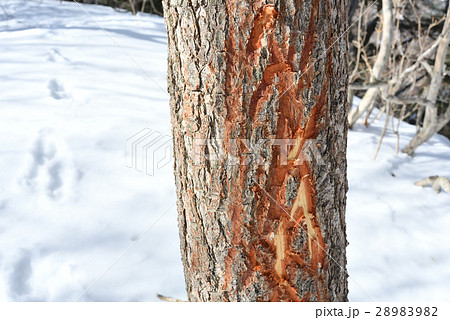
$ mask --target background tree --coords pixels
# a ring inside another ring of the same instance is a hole
[[[352,45],[350,49],[350,63],[352,71],[350,77],[351,89],[348,96],[352,97],[354,93],[362,97],[361,103],[350,112],[349,121],[351,126],[364,114],[364,124],[369,125],[369,116],[374,109],[378,108],[386,114],[385,128],[382,133],[382,138],[390,121],[396,119],[397,124],[391,123],[398,140],[399,136],[398,128],[401,121],[407,121],[417,125],[417,134],[402,151],[411,154],[424,142],[447,125],[447,131],[441,132],[450,137],[448,125],[450,118],[449,98],[450,86],[450,74],[446,67],[450,60],[448,48],[450,41],[450,13],[448,0],[381,0],[382,6],[372,6],[370,1],[360,0],[358,11],[353,3],[351,20],[356,22],[362,12],[364,17],[351,29],[349,38]]]
[[[380,81],[384,70],[389,60],[393,39],[394,32],[393,23],[393,5],[392,0],[382,0],[382,23],[383,21],[382,33],[379,48],[373,68],[371,70],[370,82],[372,83]],[[377,96],[378,91],[378,87],[368,88],[357,107],[351,110],[349,114],[349,123],[351,127],[356,121],[374,102]]]
[[[110,6],[117,9],[122,9],[132,11],[135,15],[138,11],[145,12],[155,14],[162,16],[163,11],[162,8],[162,0],[77,0],[78,3],[93,4]],[[63,0],[66,1],[72,2],[75,0]]]
[[[347,105],[347,43],[345,33],[347,21],[347,0],[280,1],[224,0],[208,1],[186,0],[165,0],[163,4],[168,36],[168,81],[173,132],[180,235],[188,299],[194,301],[347,301],[347,290],[345,221]],[[273,145],[274,138],[297,142],[284,160],[283,151],[287,146]],[[311,140],[316,151],[314,157],[306,157],[303,151]]]

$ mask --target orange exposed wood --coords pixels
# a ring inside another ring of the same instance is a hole
[[[316,286],[316,297],[327,300],[327,286],[323,275],[326,271],[327,265],[326,247],[315,208],[316,199],[315,178],[307,161],[297,162],[302,156],[302,147],[307,139],[314,139],[319,134],[328,96],[328,77],[324,77],[321,94],[315,98],[316,103],[307,115],[301,95],[303,88],[311,88],[315,71],[313,65],[315,60],[312,56],[316,41],[316,25],[318,0],[314,0],[310,14],[308,29],[304,42],[298,73],[303,75],[296,85],[294,78],[295,71],[292,63],[295,52],[291,39],[285,39],[285,43],[290,44],[285,48],[281,47],[271,32],[277,23],[278,13],[273,5],[264,5],[254,19],[253,28],[247,41],[246,50],[241,49],[242,44],[235,41],[235,26],[231,22],[227,44],[227,62],[229,66],[226,84],[227,94],[226,102],[227,110],[227,118],[225,134],[225,149],[230,148],[227,141],[234,138],[247,138],[246,119],[250,121],[254,126],[258,126],[258,115],[273,94],[273,88],[277,89],[279,96],[279,107],[276,134],[276,139],[297,139],[297,145],[289,154],[288,165],[279,165],[279,150],[273,147],[272,160],[263,191],[257,184],[252,189],[257,200],[257,229],[249,225],[245,225],[256,235],[250,243],[242,243],[241,237],[243,209],[241,203],[247,167],[240,166],[240,179],[229,183],[229,191],[235,200],[229,207],[229,212],[232,223],[232,246],[227,253],[224,290],[227,291],[233,278],[233,263],[237,253],[236,246],[251,248],[246,253],[248,270],[243,277],[243,284],[258,272],[272,279],[273,292],[270,301],[308,301],[312,295],[307,293],[300,298],[296,289],[294,279],[299,268],[304,276],[314,277]],[[244,76],[251,78],[252,63],[257,57],[262,46],[264,37],[268,38],[266,45],[271,55],[271,63],[266,66],[260,82],[256,87],[247,107],[242,99],[243,89],[235,85],[234,80]],[[292,207],[285,205],[286,183],[288,176],[297,177],[300,181]],[[303,232],[307,233],[307,247],[298,253],[293,251],[293,243],[298,234]],[[234,1],[227,1],[227,9],[231,12],[236,12]],[[258,184],[263,183],[266,172],[259,172]],[[331,57],[328,56],[327,71],[331,70]],[[278,225],[275,235],[272,228],[276,223]],[[248,119],[242,111],[248,109]]]
[[[258,50],[261,44],[261,40],[265,31],[274,27],[278,13],[273,5],[266,5],[262,7],[260,12],[256,17],[248,42],[247,47],[247,54],[251,54]]]

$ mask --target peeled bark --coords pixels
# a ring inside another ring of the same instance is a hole
[[[347,107],[347,45],[345,37],[347,0],[260,1],[240,0],[197,1],[193,0],[165,0],[164,7],[168,38],[168,82],[172,122],[181,247],[188,297],[190,301],[347,301],[347,291],[345,219]],[[286,156],[287,145],[268,143],[277,139],[296,143]],[[315,149],[314,157],[305,157],[304,150],[311,140]]]

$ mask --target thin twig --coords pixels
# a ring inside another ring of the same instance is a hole
[[[166,296],[159,294],[157,294],[157,298],[163,301],[170,302],[186,302],[186,301],[171,297]]]
[[[375,160],[377,156],[381,146],[383,138],[384,138],[389,120],[389,110],[390,102],[386,103],[386,117],[383,129],[378,143],[377,147],[373,156],[374,161]]]

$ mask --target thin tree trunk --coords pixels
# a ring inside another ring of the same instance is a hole
[[[345,219],[347,108],[347,47],[345,31],[347,23],[347,0],[284,1],[222,0],[208,2],[164,0],[164,14],[168,35],[168,80],[174,144],[175,166],[181,247],[188,297],[190,301],[347,301],[347,291]],[[287,154],[287,144],[296,144]],[[308,157],[307,146],[314,156]]]
[[[143,2],[141,8],[141,12],[145,12],[145,8],[146,2],[148,0],[143,0]]]
[[[380,47],[380,50],[376,58],[372,71],[371,82],[376,82],[381,80],[385,68],[388,62],[390,55],[393,38],[394,29],[393,24],[393,5],[392,0],[382,0],[382,14],[383,18],[382,29],[382,35]],[[378,88],[369,88],[366,92],[357,108],[352,109],[349,115],[349,123],[351,127],[358,119],[374,102],[378,94]]]
[[[130,5],[132,10],[133,15],[136,15],[137,11],[136,13],[136,7],[135,0],[129,0]]]
[[[441,35],[442,37],[437,50],[433,71],[431,77],[431,82],[426,97],[427,103],[425,107],[425,115],[423,123],[423,129],[417,134],[414,137],[402,151],[410,155],[414,153],[418,146],[427,141],[436,133],[444,127],[450,118],[450,112],[447,112],[441,116],[441,119],[438,119],[438,109],[436,104],[439,91],[441,87],[443,75],[445,68],[445,61],[448,48],[450,44],[450,6],[447,11],[447,15]]]

